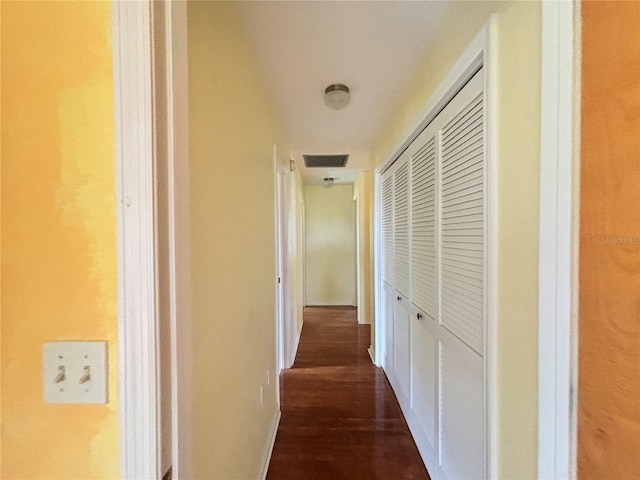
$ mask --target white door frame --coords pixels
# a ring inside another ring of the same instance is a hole
[[[190,199],[188,79],[187,18],[187,2],[183,0],[166,0],[166,54],[168,103],[167,108],[169,151],[169,227],[171,300],[172,396],[172,479],[193,479],[192,455],[193,451],[192,408],[193,383],[192,378],[192,343]]]
[[[304,198],[304,190],[302,191],[303,197],[301,204],[301,211],[300,215],[301,225],[301,253],[300,257],[302,265],[302,294],[303,310],[307,305],[307,299],[306,260],[306,204]]]
[[[353,211],[352,215],[353,227],[354,255],[353,262],[353,287],[352,306],[357,309],[357,323],[363,323],[362,312],[362,308],[360,308],[359,296],[361,281],[359,269],[360,255],[360,251],[359,210],[359,201],[358,196],[354,191],[352,202],[352,207]],[[353,187],[355,190],[355,182]]]
[[[575,26],[579,24],[579,2],[542,2],[542,60],[540,182],[539,284],[538,413],[538,479],[570,479],[576,477],[577,367],[575,346],[577,333],[577,285],[579,156],[577,110],[579,106],[579,40]]]
[[[113,28],[115,119],[118,244],[118,320],[120,444],[121,477],[125,479],[157,479],[159,475],[158,437],[160,430],[158,419],[158,337],[156,302],[156,277],[155,258],[153,124],[151,104],[152,100],[151,68],[150,5],[146,2],[125,2],[113,1]]]
[[[284,221],[283,214],[285,202],[285,195],[283,181],[283,175],[286,171],[283,162],[279,157],[276,144],[273,148],[274,197],[276,264],[276,333],[277,371],[278,375],[286,366],[285,353],[285,322],[287,317],[287,313],[284,286],[285,254],[286,250],[284,228]],[[279,387],[277,390],[279,396]]]
[[[150,10],[148,2],[123,2],[113,0],[114,78],[116,131],[116,182],[118,237],[118,325],[121,476],[125,479],[158,478],[157,369],[157,337],[155,291],[153,184],[153,135],[150,27]],[[574,37],[575,18],[578,13],[572,2],[543,2],[541,177],[540,239],[539,368],[539,413],[538,478],[571,478],[575,476],[575,394],[571,389],[576,377],[572,330],[576,314],[574,278],[577,230],[576,219],[578,178],[576,162],[579,147],[573,143],[576,84],[573,73],[577,41]],[[174,350],[182,368],[174,372],[177,429],[174,429],[175,478],[190,478],[190,416],[190,307],[188,274],[190,260],[188,246],[188,170],[187,97],[186,4],[180,0],[168,3],[171,40],[168,49],[172,71],[174,100],[170,108],[173,113],[175,213],[175,276],[180,279],[181,292],[176,297],[178,323],[174,322]],[[380,364],[384,350],[380,321],[379,286],[376,280],[376,363]],[[379,239],[375,238],[375,256],[379,260]],[[379,178],[374,177],[376,197],[379,193]],[[380,278],[379,263],[375,261],[376,278]],[[380,222],[377,205],[373,217]]]
[[[156,272],[154,190],[156,181],[154,172],[152,23],[151,6],[148,1],[129,2],[112,0],[116,163],[116,211],[118,235],[118,318],[120,461],[121,477],[126,480],[158,479],[163,474],[160,469],[159,380],[159,356]],[[172,373],[172,478],[191,478],[191,305],[189,231],[188,108],[187,83],[187,34],[186,1],[166,2],[166,51],[168,104],[167,109],[169,146],[169,201]]]

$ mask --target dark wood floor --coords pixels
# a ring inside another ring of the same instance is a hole
[[[367,351],[370,344],[370,326],[356,324],[356,308],[309,307],[305,309],[303,330],[294,366],[281,374],[281,407],[282,415],[267,476],[268,480],[289,479],[301,480],[376,479],[429,479],[395,397],[382,370],[373,365]]]

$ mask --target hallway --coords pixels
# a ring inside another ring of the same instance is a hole
[[[383,371],[373,365],[367,351],[370,344],[370,325],[357,325],[357,309],[349,307],[307,307],[304,311],[304,325],[295,362],[292,368],[283,372],[281,378],[281,419],[272,455],[267,478],[271,480],[286,479],[367,479],[425,479],[429,478],[396,400]]]

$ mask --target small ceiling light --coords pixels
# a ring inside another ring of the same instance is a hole
[[[341,84],[335,84],[328,86],[325,90],[324,101],[327,106],[332,109],[339,110],[345,108],[349,104],[350,98],[349,88],[345,85]]]
[[[323,184],[328,187],[332,186],[334,183],[335,178],[331,177],[325,177],[323,180]]]

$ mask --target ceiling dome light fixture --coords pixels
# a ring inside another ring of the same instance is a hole
[[[325,90],[324,97],[324,101],[327,106],[332,109],[339,110],[345,108],[349,104],[350,98],[350,93],[349,89],[346,85],[340,84],[335,84],[328,86]]]
[[[323,180],[323,184],[328,187],[332,186],[334,184],[335,178],[333,177],[325,177]]]

